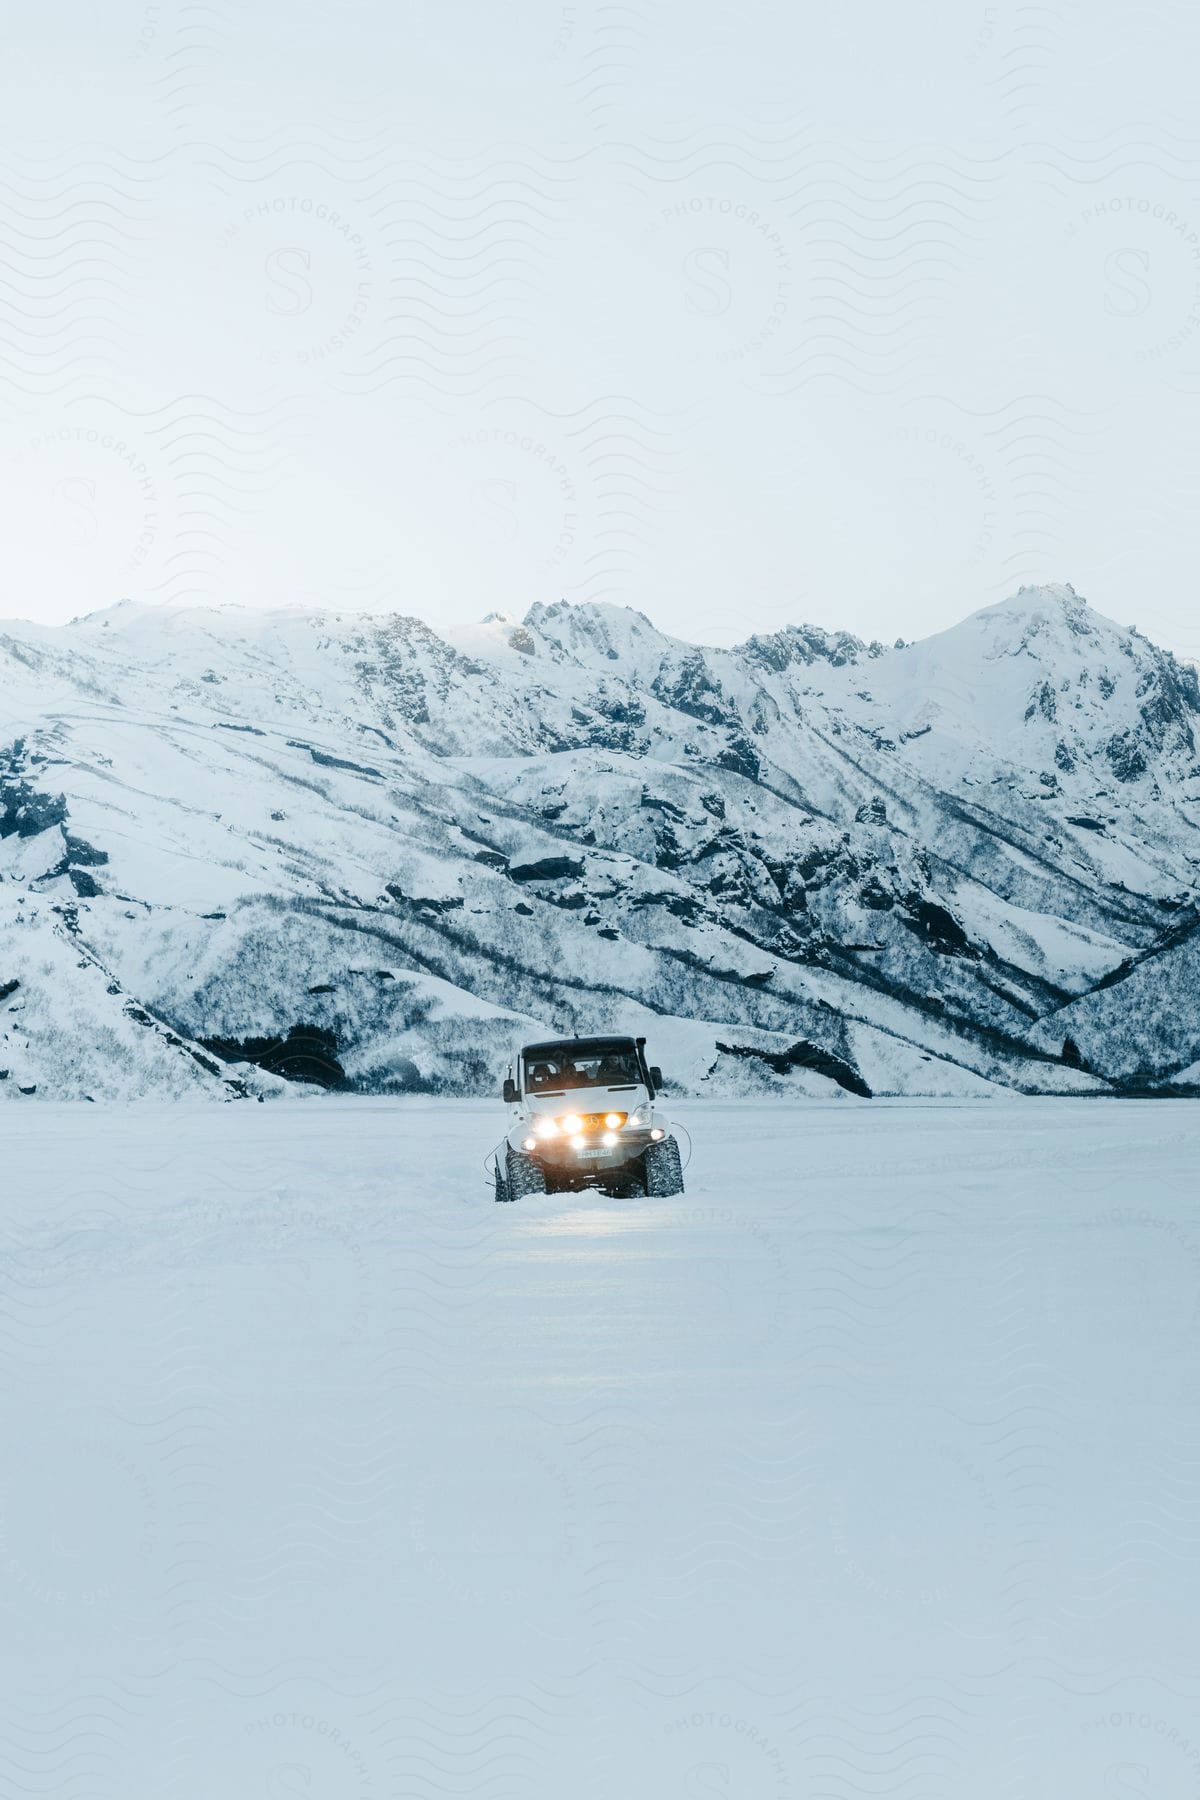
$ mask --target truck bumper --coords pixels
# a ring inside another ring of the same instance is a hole
[[[573,1185],[590,1185],[626,1174],[637,1164],[652,1141],[647,1131],[623,1135],[620,1143],[610,1148],[588,1144],[578,1151],[561,1142],[540,1142],[534,1151],[525,1151],[522,1136],[515,1133],[508,1141],[514,1149],[528,1156],[557,1182],[569,1182]]]

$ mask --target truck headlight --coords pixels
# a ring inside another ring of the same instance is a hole
[[[557,1121],[558,1127],[571,1136],[579,1133],[582,1129],[582,1119],[577,1115],[570,1114],[560,1117]]]
[[[626,1129],[644,1129],[649,1125],[652,1114],[652,1103],[643,1103],[627,1116],[625,1123]]]

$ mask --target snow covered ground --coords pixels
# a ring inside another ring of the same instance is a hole
[[[1195,1216],[1200,1113],[1194,1104],[1081,1100],[690,1105],[683,1113],[697,1143],[684,1199],[661,1202],[558,1197],[495,1208],[482,1175],[501,1109],[484,1103],[323,1099],[219,1107],[189,1103],[7,1109],[3,1149],[0,1528],[0,1792],[116,1800],[356,1800],[357,1796],[515,1800],[906,1796],[1188,1797],[1200,1787],[1200,1225]]]

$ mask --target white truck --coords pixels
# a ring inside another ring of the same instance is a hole
[[[684,1192],[679,1144],[656,1102],[663,1083],[661,1071],[646,1062],[644,1037],[600,1036],[546,1041],[523,1046],[503,1085],[503,1100],[515,1110],[515,1120],[495,1155],[495,1201],[508,1203],[529,1194],[598,1188],[613,1196],[670,1196]]]

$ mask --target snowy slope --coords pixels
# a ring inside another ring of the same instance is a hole
[[[826,1094],[1084,1091],[1172,1076],[1200,1054],[1188,1014],[1111,979],[1131,964],[1168,954],[1196,915],[1199,690],[1195,671],[1088,608],[1068,587],[1027,590],[922,643],[890,648],[804,625],[718,652],[668,638],[630,609],[561,603],[440,636],[417,619],[120,606],[61,628],[0,626],[0,971],[1,1089],[11,1095],[278,1091],[285,1076],[384,1090],[490,1091],[515,1040],[531,1029],[644,1028],[681,1086],[694,1090],[785,1089]],[[1065,1039],[1120,1034],[1122,1004],[1139,1007],[1136,1059],[1062,1055]]]
[[[1131,1087],[1160,1084],[1166,1074],[1176,1083],[1200,1091],[1200,926],[1191,920],[1159,946],[1118,966],[1088,993],[1042,1020],[1036,1038],[1051,1049],[1068,1038],[1077,1046],[1082,1066]]]

